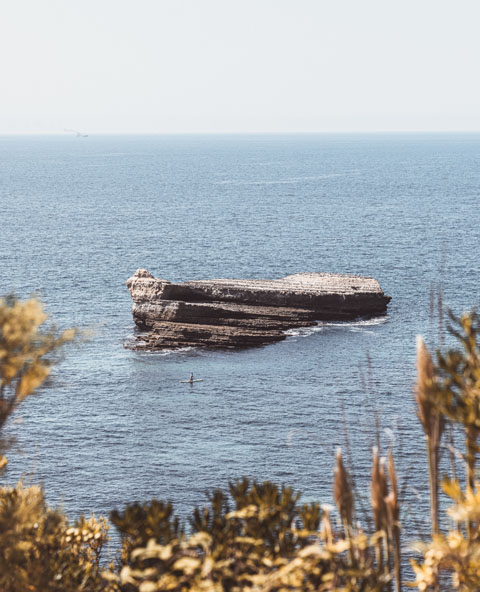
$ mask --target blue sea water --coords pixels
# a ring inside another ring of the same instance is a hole
[[[428,507],[426,468],[412,396],[416,335],[422,333],[430,344],[437,340],[437,326],[429,314],[430,286],[442,284],[445,302],[457,313],[479,304],[480,274],[479,241],[480,135],[474,134],[325,135],[0,137],[0,294],[40,295],[57,326],[92,330],[91,338],[68,352],[47,388],[24,403],[10,429],[19,442],[9,454],[8,481],[21,477],[44,483],[50,503],[61,503],[72,516],[93,511],[101,515],[132,500],[173,499],[182,515],[204,500],[204,492],[242,475],[288,483],[303,491],[305,499],[330,502],[335,447],[345,445],[345,415],[358,484],[368,483],[371,447],[375,440],[375,414],[380,415],[384,448],[393,442],[407,506],[414,520]],[[392,299],[386,318],[348,323],[325,323],[312,330],[294,332],[283,343],[241,351],[134,352],[124,347],[134,333],[130,298],[124,282],[140,267],[171,281],[227,277],[274,278],[307,270],[373,275]],[[205,380],[192,386],[179,383],[191,373]]]

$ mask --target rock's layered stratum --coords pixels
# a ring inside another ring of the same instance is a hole
[[[192,346],[225,348],[253,346],[275,342],[284,339],[288,329],[315,325],[318,320],[349,320],[362,316],[372,317],[385,314],[390,297],[385,295],[375,279],[361,276],[320,273],[301,273],[274,280],[247,280],[221,279],[194,281],[176,284],[154,277],[146,270],[140,269],[126,282],[133,301],[132,313],[135,322],[145,333],[137,337],[134,347],[138,349],[168,349]]]

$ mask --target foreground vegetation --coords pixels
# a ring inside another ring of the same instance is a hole
[[[0,591],[5,592],[153,592],[162,590],[223,591],[248,590],[262,592],[286,590],[353,591],[398,591],[407,585],[423,590],[458,589],[464,591],[480,590],[480,488],[476,474],[480,429],[480,359],[477,338],[480,327],[478,315],[472,313],[452,321],[459,348],[438,353],[434,361],[421,338],[417,344],[417,372],[416,399],[419,419],[425,434],[430,490],[431,536],[417,545],[417,561],[411,560],[415,579],[404,583],[402,571],[406,549],[402,543],[401,508],[393,452],[389,451],[386,460],[374,449],[372,458],[369,519],[362,526],[356,506],[357,495],[339,450],[335,464],[333,495],[336,506],[335,516],[317,503],[299,504],[299,494],[288,487],[242,480],[231,482],[228,494],[219,490],[211,491],[207,506],[196,508],[187,524],[175,516],[173,505],[156,500],[129,505],[111,514],[110,521],[121,534],[122,548],[109,564],[103,557],[111,523],[101,517],[80,518],[72,524],[62,512],[49,508],[39,486],[0,487]],[[76,337],[73,330],[60,334],[42,329],[47,317],[38,301],[19,302],[11,298],[0,302],[0,434],[14,411],[46,381],[59,350]],[[455,423],[461,428],[464,439],[464,478],[458,478],[453,455],[449,475],[439,478],[440,451]],[[442,521],[439,509],[440,487],[451,500],[451,506]],[[9,440],[0,440],[0,470],[6,469]]]

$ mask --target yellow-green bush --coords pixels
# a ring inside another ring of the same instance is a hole
[[[152,538],[145,544],[138,546],[131,551],[116,580],[122,592],[173,590],[329,590],[334,589],[380,591],[391,576],[376,564],[375,555],[378,536],[371,540],[364,534],[358,531],[345,537],[343,533],[334,533],[329,514],[317,504],[298,504],[298,495],[287,487],[279,487],[271,482],[259,483],[243,480],[230,484],[232,508],[225,494],[216,490],[210,497],[210,505],[194,511],[191,523],[193,534],[185,536],[164,537],[162,544]]]
[[[99,565],[99,557],[103,546],[107,538],[108,526],[105,520],[92,517],[88,520],[82,519],[70,525],[65,515],[58,511],[49,509],[45,502],[42,490],[37,486],[23,487],[19,483],[14,487],[0,487],[0,591],[5,592],[54,592],[97,591],[105,589],[105,582],[102,577]]]
[[[40,329],[48,318],[43,309],[41,303],[34,299],[22,302],[10,297],[4,300],[0,298],[0,434],[8,419],[25,398],[33,394],[44,382],[48,377],[50,373],[55,354],[64,344],[74,340],[75,330],[68,330],[58,335],[53,330],[47,331]],[[0,470],[4,467],[7,461],[4,456],[0,456]],[[0,439],[0,453],[9,444]]]
[[[102,549],[107,539],[108,523],[102,518],[81,518],[71,525],[64,514],[47,506],[41,488],[37,486],[25,487],[20,483],[13,487],[0,487],[0,591],[5,592],[64,592],[105,590],[105,581],[102,577],[99,562]],[[54,330],[42,330],[47,317],[41,304],[35,300],[21,302],[11,297],[0,301],[0,430],[25,398],[35,393],[48,377],[57,352],[65,344],[73,340],[76,331],[70,329],[58,335]],[[0,469],[5,467],[7,460],[4,455],[8,442],[0,439]]]

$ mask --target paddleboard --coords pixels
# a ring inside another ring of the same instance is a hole
[[[187,380],[183,380],[179,382],[183,383],[186,383],[201,382],[204,380],[202,379],[195,379],[193,381]]]

